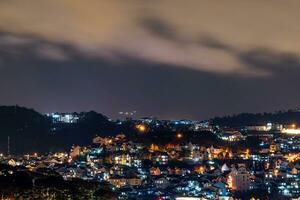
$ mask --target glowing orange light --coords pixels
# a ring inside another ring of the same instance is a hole
[[[290,154],[283,156],[285,157],[287,161],[292,162],[294,162],[300,159],[300,154]]]
[[[146,126],[142,124],[140,124],[135,127],[137,128],[139,132],[145,132],[146,130]]]
[[[249,159],[250,157],[250,151],[251,150],[247,149],[246,148],[245,155],[244,159]]]
[[[150,147],[150,151],[159,151],[159,149],[158,145],[154,144],[151,144]]]
[[[277,177],[279,173],[279,171],[280,170],[277,169],[273,170],[274,177],[275,175]]]
[[[176,137],[179,139],[180,139],[184,136],[180,133],[177,133]]]
[[[293,124],[291,125],[294,130],[296,128],[296,124]]]
[[[200,174],[203,174],[205,172],[205,168],[202,166],[198,166],[200,167],[196,167],[195,171]]]
[[[233,187],[233,179],[231,175],[229,175],[227,181],[228,186],[231,190]]]

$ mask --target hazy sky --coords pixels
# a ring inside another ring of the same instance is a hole
[[[90,0],[86,1],[78,0],[1,0],[0,5],[0,104],[17,104],[32,107],[42,112],[95,110],[115,118],[119,111],[137,110],[140,116],[157,116],[163,118],[182,118],[203,119],[214,116],[242,112],[256,112],[271,111],[300,107],[300,94],[298,90],[300,83],[300,38],[299,13],[300,0],[250,0],[205,1],[199,0]]]

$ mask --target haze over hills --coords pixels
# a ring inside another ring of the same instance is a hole
[[[177,127],[176,129],[170,127],[165,124],[159,126],[151,127],[150,133],[137,138],[137,131],[135,127],[137,121],[131,120],[124,121],[120,123],[117,121],[112,121],[102,114],[92,111],[78,113],[79,119],[77,123],[54,123],[49,117],[34,110],[18,106],[0,106],[0,152],[8,152],[8,136],[9,138],[9,146],[10,153],[15,154],[29,152],[45,152],[63,150],[69,150],[73,144],[84,145],[90,145],[92,140],[96,135],[115,135],[119,133],[123,133],[129,137],[142,140],[145,142],[150,142],[159,138],[161,143],[166,143],[172,140],[172,137],[177,130],[189,135],[186,139],[200,142],[204,142],[199,135],[196,138],[195,132],[190,130],[188,126]],[[230,127],[238,127],[257,124],[265,124],[269,122],[286,124],[293,123],[300,124],[300,113],[296,109],[283,112],[257,114],[243,113],[237,115],[213,118],[209,121],[215,125]],[[206,136],[210,142],[217,142],[213,134]]]

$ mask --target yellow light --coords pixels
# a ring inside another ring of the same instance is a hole
[[[231,175],[229,175],[227,181],[228,186],[231,190],[233,187],[233,179]]]
[[[250,155],[250,151],[251,150],[247,149],[246,148],[245,155],[244,159],[249,159]]]
[[[203,174],[205,172],[205,168],[202,166],[198,166],[200,167],[196,167],[195,171],[200,174]]]
[[[150,147],[150,151],[159,151],[159,149],[158,145],[154,144],[151,144]]]
[[[140,124],[135,127],[137,128],[139,132],[145,132],[146,130],[146,126],[142,124]]]
[[[299,160],[300,157],[299,154],[289,154],[283,157],[287,158],[285,159],[288,160],[290,162],[294,162],[298,160]]]
[[[277,177],[279,173],[279,171],[280,170],[277,169],[273,170],[274,177],[275,175]]]
[[[180,133],[177,133],[176,137],[179,139],[180,139],[184,136]]]
[[[291,125],[294,130],[296,128],[296,124],[293,124]]]

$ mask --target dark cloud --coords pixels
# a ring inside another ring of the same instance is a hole
[[[285,52],[300,56],[300,48],[296,43],[299,39],[300,28],[297,24],[299,2],[290,0],[284,2],[273,2],[271,7],[269,2],[256,0],[245,2],[231,0],[221,3],[207,0],[203,1],[192,0],[187,2],[181,0],[163,1],[143,1],[135,0],[128,2],[117,0],[104,1],[92,0],[88,3],[81,1],[56,0],[50,1],[26,2],[15,0],[0,2],[0,30],[15,34],[28,34],[38,38],[43,38],[51,43],[37,47],[38,56],[63,61],[70,59],[52,43],[68,44],[86,54],[92,57],[98,57],[115,60],[115,50],[131,57],[144,60],[151,63],[162,63],[168,66],[184,67],[201,71],[219,74],[233,74],[241,76],[266,76],[273,73],[269,71],[258,70],[242,63],[236,53],[245,52],[260,48],[266,48],[279,53]],[[21,39],[5,38],[12,43],[17,44],[28,42]],[[244,12],[235,12],[240,9]]]
[[[182,37],[179,36],[178,32],[175,27],[174,27],[169,23],[168,23],[163,20],[156,17],[151,17],[147,16],[149,17],[139,17],[138,20],[138,25],[145,29],[151,33],[155,36],[157,36],[167,40],[171,40],[178,43],[183,43],[185,42]]]
[[[107,60],[103,57],[89,57],[82,53],[72,46],[65,44],[51,42],[40,38],[5,33],[0,36],[1,45],[0,64],[0,104],[19,104],[35,108],[41,112],[96,110],[115,118],[118,111],[137,110],[140,116],[157,116],[163,118],[182,118],[203,119],[214,116],[247,111],[253,112],[268,111],[298,107],[300,96],[297,91],[300,81],[297,76],[300,72],[300,65],[297,56],[283,54],[269,50],[254,49],[246,52],[238,52],[231,53],[240,61],[259,69],[263,68],[274,72],[272,76],[266,77],[245,77],[232,74],[218,74],[167,65],[136,58],[117,50],[113,53],[118,57],[118,61]],[[44,46],[50,47],[55,51],[68,59],[60,59],[50,54],[44,54],[39,51]],[[18,38],[19,43],[6,42],[8,37]],[[216,44],[213,48],[220,45]]]
[[[242,61],[249,64],[254,67],[259,68],[270,70],[274,73],[277,78],[284,74],[285,75],[289,75],[292,71],[299,70],[300,66],[300,59],[296,55],[288,53],[283,53],[275,52],[270,49],[255,49],[250,51],[242,53],[238,55],[241,61]]]
[[[211,36],[212,35],[202,34],[200,37],[199,41],[195,41],[200,45],[209,48],[215,49],[219,49],[227,51],[232,52],[236,51],[233,47],[226,44]]]

